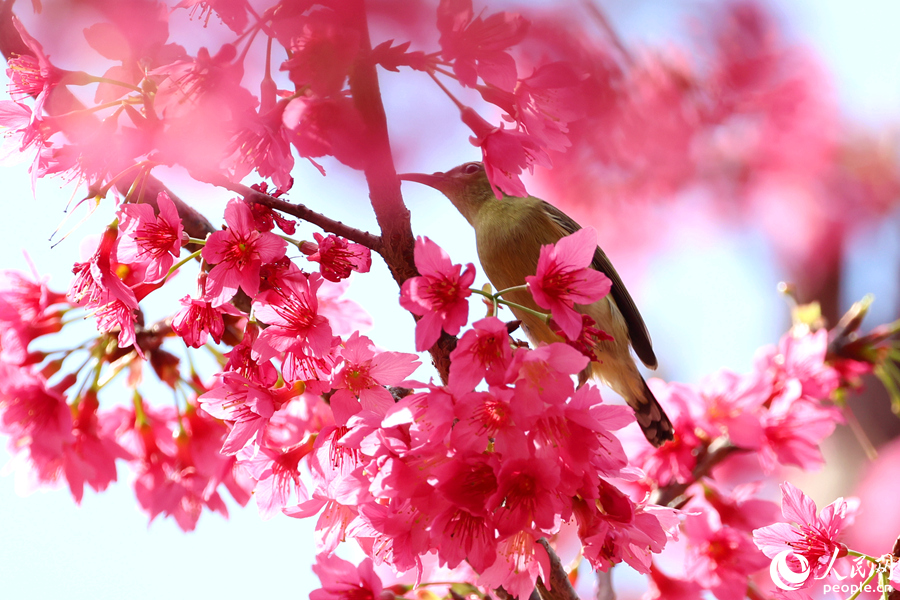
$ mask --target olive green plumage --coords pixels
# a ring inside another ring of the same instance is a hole
[[[474,162],[461,165],[445,173],[401,175],[401,179],[423,183],[441,191],[474,228],[479,259],[486,275],[497,290],[524,285],[526,276],[535,275],[541,246],[556,243],[559,239],[581,229],[576,222],[549,203],[531,196],[524,198],[505,196],[498,200],[491,188],[482,164]],[[629,351],[629,345],[648,368],[656,368],[657,362],[646,327],[630,295],[604,252],[597,247],[591,266],[606,275],[613,282],[610,294],[592,305],[576,305],[576,310],[592,317],[598,326],[613,337],[613,341],[599,341],[594,348],[596,358],[581,379],[596,375],[624,398],[635,411],[637,420],[649,441],[657,447],[673,437],[673,426],[640,374]],[[522,321],[523,328],[533,343],[561,341],[542,319],[512,308],[514,315]],[[540,311],[527,289],[504,294],[504,299]]]

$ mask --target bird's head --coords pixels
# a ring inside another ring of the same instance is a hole
[[[479,162],[469,162],[458,166],[446,172],[438,172],[431,174],[408,173],[399,175],[400,180],[417,182],[427,185],[438,190],[448,197],[457,209],[474,226],[474,219],[484,204],[497,200],[488,180],[483,164]]]

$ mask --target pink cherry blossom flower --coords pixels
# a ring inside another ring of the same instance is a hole
[[[502,535],[510,535],[520,531],[534,528],[550,531],[554,525],[554,517],[562,511],[562,500],[557,492],[557,488],[560,477],[559,465],[551,460],[533,456],[505,460],[501,465],[497,478],[498,482],[498,491],[488,500],[488,506],[494,513],[494,519],[498,532]]]
[[[289,102],[284,112],[283,119],[284,124],[290,132],[290,141],[296,148],[300,156],[310,159],[317,157],[330,155],[351,168],[363,169],[369,159],[372,144],[360,143],[368,135],[365,123],[351,100],[343,96],[325,98],[309,97],[295,98]],[[318,167],[323,174],[325,169]]]
[[[11,15],[10,20],[24,43],[33,54],[14,55],[8,59],[7,74],[10,80],[10,96],[17,101],[30,97],[35,99],[35,110],[38,114],[50,92],[56,87],[67,73],[51,64],[40,43],[29,34],[20,21],[15,15]]]
[[[0,360],[8,364],[21,365],[42,360],[42,355],[27,352],[29,344],[38,337],[60,331],[67,300],[64,294],[51,291],[44,280],[31,280],[23,273],[12,271],[1,271],[0,276]]]
[[[512,359],[512,353],[509,336],[505,323],[495,317],[488,317],[473,323],[473,328],[463,334],[456,347],[450,355],[451,362],[448,388],[455,394],[471,391],[484,377],[490,385],[499,385],[503,383],[504,375]]]
[[[652,447],[641,435],[638,447],[632,454],[632,462],[643,469],[651,480],[662,485],[667,485],[673,482],[687,482],[692,480],[691,473],[697,461],[695,450],[702,444],[697,435],[697,415],[702,408],[702,401],[693,386],[679,383],[666,383],[661,380],[654,378],[648,381],[649,386],[674,425],[675,435],[673,440],[658,448]]]
[[[364,331],[372,327],[372,319],[362,306],[351,300],[341,297],[346,293],[350,282],[345,280],[339,283],[324,282],[317,292],[317,296],[319,303],[319,313],[327,318],[335,335],[346,336],[357,331]]]
[[[441,33],[440,41],[443,59],[453,63],[454,72],[462,84],[468,87],[476,87],[478,75],[486,82],[507,91],[512,91],[516,83],[517,75],[515,60],[505,50],[517,44],[525,37],[530,22],[515,13],[502,12],[491,14],[485,19],[474,14],[471,0],[441,0],[438,9],[438,28]]]
[[[548,554],[542,545],[538,543],[537,536],[523,530],[502,540],[497,545],[497,559],[489,568],[480,574],[479,583],[487,588],[495,589],[501,586],[514,597],[521,599],[528,598],[534,589],[535,583],[539,575],[546,582],[550,573],[550,562]]]
[[[216,232],[210,235],[202,252],[203,259],[216,266],[209,272],[207,293],[209,301],[215,306],[219,306],[233,297],[239,287],[252,298],[256,296],[260,283],[260,269],[262,264],[275,261],[285,255],[287,243],[276,235],[269,232],[260,232],[252,228],[252,215],[247,204],[239,200],[233,200],[226,206],[225,219],[228,226],[226,230]]]
[[[233,468],[235,458],[219,453],[227,428],[190,404],[180,420],[173,408],[157,409],[138,400],[139,411],[120,409],[121,426],[118,431],[118,440],[135,458],[133,466],[136,473],[134,484],[135,494],[142,509],[149,514],[151,522],[161,514],[172,517],[183,531],[192,531],[195,527],[204,508],[228,516],[227,506],[217,490],[223,484],[242,507],[249,501],[249,490],[246,483],[235,478]]]
[[[337,353],[341,339],[336,336],[332,340],[332,348],[327,352],[319,356],[310,355],[296,350],[286,352],[282,361],[282,375],[287,383],[291,384],[302,381],[306,392],[315,395],[321,395],[333,390],[332,373],[339,360]]]
[[[588,479],[599,476],[618,477],[629,462],[620,442],[612,432],[634,422],[633,414],[624,406],[603,404],[599,391],[595,385],[582,385],[567,404],[546,411],[537,420],[529,433],[529,440],[536,444],[546,456],[554,456],[561,466],[562,472],[559,489],[571,496],[576,494],[578,489]]]
[[[144,353],[135,343],[135,312],[138,308],[138,301],[133,290],[124,283],[113,270],[115,247],[118,234],[116,227],[109,227],[101,238],[99,246],[88,261],[76,264],[73,270],[75,274],[68,292],[69,300],[93,310],[98,320],[98,330],[108,332],[119,329],[118,346],[123,349],[133,345],[140,356]]]
[[[687,573],[691,574],[691,579],[704,588],[710,590],[714,596],[720,600],[743,600],[746,596],[749,575],[767,566],[771,562],[765,558],[753,544],[748,533],[728,526],[722,525],[714,511],[705,511],[698,514],[688,515],[685,522],[685,532],[688,542],[685,560],[685,568]]]
[[[415,263],[418,270],[422,275],[408,279],[402,284],[400,305],[414,314],[422,317],[416,325],[416,351],[425,351],[432,347],[439,337],[442,329],[450,335],[457,335],[468,319],[468,304],[466,300],[471,294],[469,287],[475,279],[475,268],[470,262],[464,272],[461,265],[454,265],[447,254],[435,243],[426,237],[418,237],[415,246]]]
[[[551,150],[562,152],[571,145],[568,135],[568,124],[585,116],[586,110],[586,96],[581,84],[582,79],[567,62],[555,62],[540,66],[527,78],[520,80],[515,88],[516,110],[510,114],[520,123],[532,137],[540,141],[542,146]]]
[[[267,360],[284,352],[293,352],[305,356],[324,357],[332,347],[332,331],[327,319],[318,312],[318,301],[316,293],[323,281],[320,275],[316,273],[308,275],[298,272],[292,276],[284,279],[280,288],[263,291],[254,302],[254,313],[258,319],[269,325],[260,335],[253,349],[258,353],[262,360]]]
[[[120,421],[110,412],[98,412],[99,403],[94,392],[87,392],[78,404],[73,416],[73,432],[75,439],[71,446],[67,446],[63,463],[63,470],[76,504],[80,504],[83,494],[84,482],[97,492],[105,490],[117,477],[115,460],[120,459],[133,459],[131,455],[115,441],[115,431]]]
[[[333,382],[336,391],[331,398],[331,403],[337,424],[346,424],[350,417],[361,410],[370,411],[383,415],[394,405],[394,399],[384,386],[397,385],[416,370],[419,364],[416,355],[396,352],[383,352],[377,353],[370,339],[356,332],[346,340],[340,353],[345,365],[335,376]]]
[[[225,329],[223,314],[241,315],[239,311],[227,303],[214,308],[212,303],[203,299],[196,299],[186,296],[179,301],[183,307],[172,317],[172,328],[184,341],[187,346],[197,349],[206,343],[208,337],[211,336],[216,343],[220,343]]]
[[[262,441],[267,423],[274,413],[290,400],[295,395],[292,388],[270,388],[254,382],[236,372],[226,372],[221,374],[221,384],[197,398],[201,407],[211,416],[231,423],[231,429],[220,451],[227,455],[234,455],[249,444],[259,445]]]
[[[261,178],[270,178],[277,188],[288,191],[294,183],[290,173],[294,165],[294,159],[291,153],[290,134],[283,125],[283,113],[287,103],[281,102],[267,112],[260,114],[253,112],[241,116],[239,129],[228,144],[223,165],[231,171],[233,180],[239,182],[254,170]]]
[[[584,228],[559,240],[556,244],[542,246],[535,275],[526,277],[526,282],[537,304],[543,308],[550,310],[553,317],[571,341],[577,338],[582,330],[582,319],[573,307],[575,303],[587,305],[597,301],[609,293],[612,284],[604,274],[590,267],[596,248],[596,231],[591,228]]]
[[[573,395],[574,385],[571,376],[580,373],[588,364],[588,359],[572,348],[562,343],[552,343],[533,349],[521,348],[517,350],[506,374],[507,381],[515,383],[515,393],[514,414],[518,423],[527,429],[531,427],[534,419],[544,412],[546,405],[560,405]]]
[[[490,442],[494,442],[496,451],[505,456],[527,454],[527,442],[524,430],[514,422],[511,404],[514,400],[514,390],[500,387],[491,387],[490,392],[471,392],[462,396],[457,400],[454,413],[458,420],[452,429],[450,445],[453,450],[461,455],[478,454],[485,452]]]
[[[296,221],[286,218],[279,212],[270,207],[255,201],[248,202],[258,231],[272,231],[276,225],[287,235],[294,235],[296,228]],[[258,191],[276,198],[279,198],[287,192],[278,188],[269,191],[268,186],[264,181],[256,184],[250,185],[251,189]]]
[[[314,96],[323,97],[338,96],[343,87],[359,49],[359,34],[357,30],[349,26],[341,19],[339,11],[317,11],[304,19],[301,26],[296,28],[289,41],[290,51],[290,58],[281,65],[280,70],[288,72],[290,79],[298,88],[308,86]]]
[[[656,564],[651,565],[649,580],[650,588],[646,594],[640,600],[695,600],[702,597],[702,588],[695,582],[689,579],[683,579],[675,577],[671,577],[662,572]]]
[[[838,541],[841,531],[853,522],[859,503],[856,498],[839,498],[824,508],[817,515],[816,504],[800,490],[788,482],[781,484],[782,498],[782,514],[789,523],[776,523],[753,531],[753,541],[766,556],[774,558],[783,551],[790,551],[797,560],[805,560],[809,567],[808,577],[805,581],[796,583],[798,588],[806,587],[812,581],[823,578],[831,569],[835,560],[847,554],[846,546]]]
[[[247,23],[247,6],[241,0],[182,0],[174,8],[187,8],[192,18],[196,18],[201,21],[208,22],[210,17],[209,13],[214,12],[222,22],[237,34],[243,33]]]
[[[705,414],[696,414],[697,425],[707,432],[712,438],[725,433],[735,445],[747,449],[758,449],[763,443],[764,433],[760,420],[764,411],[763,406],[771,397],[772,387],[770,380],[756,373],[741,376],[726,370],[722,370],[702,381],[697,392],[705,407]]]
[[[262,445],[257,455],[250,459],[238,462],[238,465],[245,468],[257,483],[253,493],[262,519],[267,520],[280,513],[295,496],[298,503],[307,501],[310,497],[300,478],[299,463],[312,449],[312,443],[310,442],[279,451]]]
[[[349,242],[345,239],[331,234],[323,236],[317,232],[313,234],[318,244],[311,244],[314,248],[311,253],[307,252],[309,261],[320,262],[320,272],[325,279],[332,282],[338,282],[349,277],[352,271],[363,273],[368,272],[371,266],[371,254],[369,249],[361,245]]]
[[[537,140],[525,132],[493,126],[468,106],[461,110],[462,121],[474,132],[475,136],[470,138],[470,143],[482,149],[482,161],[492,188],[498,199],[502,198],[502,193],[517,197],[524,197],[528,194],[518,175],[526,168],[532,171],[535,164],[549,169],[552,163],[547,153]]]
[[[602,341],[612,341],[615,339],[604,331],[597,328],[593,318],[585,314],[580,315],[582,322],[580,332],[576,335],[574,339],[569,339],[565,333],[552,318],[548,323],[551,329],[568,345],[579,351],[579,352],[590,360],[595,360],[596,356],[595,349],[598,343]]]
[[[651,562],[651,554],[661,552],[669,536],[667,532],[679,523],[674,510],[668,508],[636,504],[627,495],[607,481],[599,479],[594,487],[584,486],[579,496],[573,499],[572,510],[577,522],[578,536],[584,547],[584,555],[595,569],[606,570],[620,562],[625,562],[640,573],[648,573]]]
[[[368,558],[362,561],[358,567],[347,561],[329,553],[318,554],[312,568],[322,583],[322,587],[310,592],[310,600],[345,600],[356,599],[387,600],[394,596],[388,592],[383,592],[383,585],[380,578],[375,574],[372,560]]]
[[[248,323],[245,329],[243,338],[231,351],[225,354],[228,359],[223,370],[237,372],[250,380],[265,386],[274,386],[278,378],[277,370],[271,361],[260,359],[259,355],[253,349],[259,336],[259,327],[253,323]]]
[[[64,449],[75,441],[72,430],[73,420],[64,392],[75,380],[71,377],[51,386],[41,374],[33,372],[30,367],[20,368],[0,363],[0,432],[11,437],[11,451],[26,450],[42,481],[52,481],[56,479]]]
[[[181,250],[183,226],[174,204],[165,192],[160,192],[157,199],[160,214],[155,214],[152,206],[145,203],[123,205],[119,213],[119,225],[120,235],[116,258],[122,263],[140,263],[145,270],[144,282],[151,283],[161,281],[167,274]]]
[[[738,529],[749,532],[777,521],[779,508],[776,503],[759,497],[759,491],[762,486],[763,482],[757,482],[738,485],[731,490],[727,490],[710,479],[705,479],[702,484],[702,493],[695,494],[685,507],[686,512],[692,512],[694,507],[700,506],[704,510],[715,510],[723,524]]]
[[[842,417],[835,407],[825,407],[808,399],[799,397],[801,386],[797,381],[792,381],[771,404],[768,410],[762,414],[760,421],[764,436],[763,443],[756,455],[765,471],[770,472],[778,463],[800,467],[805,470],[813,470],[819,468],[824,462],[819,444],[834,431],[837,423],[842,422]]]
[[[828,343],[828,331],[823,328],[816,332],[798,337],[791,333],[784,335],[776,348],[769,347],[756,358],[756,370],[769,375],[773,380],[783,382],[795,380],[801,385],[803,396],[816,399],[827,399],[840,383],[839,373],[831,366],[826,364],[825,360]]]
[[[454,569],[465,561],[477,572],[484,572],[497,560],[497,547],[496,532],[490,521],[483,516],[476,515],[459,508],[454,507],[438,514],[435,519],[431,530],[434,537],[433,546],[439,548],[440,560]]]
[[[58,131],[53,122],[44,119],[38,107],[32,108],[19,102],[0,100],[0,128],[4,129],[2,151],[0,151],[0,162],[18,161],[21,156],[26,155],[26,150],[33,147],[34,153],[32,164],[29,168],[33,191],[37,179],[47,174],[51,168],[51,152],[57,149],[49,139]]]

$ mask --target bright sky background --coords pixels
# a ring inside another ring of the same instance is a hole
[[[228,598],[305,597],[318,584],[308,568],[313,559],[313,522],[282,517],[263,523],[252,504],[242,510],[231,503],[231,520],[204,513],[194,534],[182,534],[172,521],[160,519],[148,527],[146,516],[138,511],[124,468],[119,469],[122,480],[103,495],[87,491],[81,507],[76,507],[66,489],[39,492],[24,498],[15,493],[13,476],[0,478],[0,595],[11,598],[142,599],[201,597]],[[691,382],[720,367],[748,370],[754,348],[775,341],[785,327],[785,307],[774,291],[780,273],[765,253],[763,241],[750,234],[701,239],[687,230],[675,237],[672,250],[654,260],[645,273],[622,273],[645,317],[669,377]],[[845,113],[869,124],[900,123],[900,43],[895,30],[900,18],[900,2],[801,0],[781,7],[793,34],[813,44],[832,71]],[[0,182],[7,208],[7,218],[0,220],[0,268],[27,269],[20,250],[26,248],[41,274],[50,273],[53,288],[64,291],[82,231],[52,250],[47,240],[60,222],[72,189],[59,190],[57,181],[41,182],[34,201],[25,165],[0,168]],[[898,245],[895,220],[876,231],[861,232],[852,255],[849,301],[875,290],[877,298],[870,324],[891,320],[897,304],[896,284]],[[463,220],[437,192],[404,184],[405,197],[413,213],[414,232],[431,236],[459,262],[476,262],[472,234]],[[383,291],[393,284],[377,257],[371,275],[356,279],[350,295],[363,300],[375,319],[376,328],[369,333],[377,343],[395,350],[412,351],[412,321],[394,304],[394,294]],[[612,22],[630,39],[666,40],[678,32],[672,20],[691,3],[644,2],[636,4],[622,0],[607,1]],[[358,176],[348,183],[334,176],[304,191],[310,205],[360,227],[372,227],[367,205],[334,199],[367,198]],[[397,158],[399,169],[424,171],[443,170],[478,155],[467,145],[463,129],[431,154]],[[198,203],[207,214],[221,214],[221,200],[204,189],[175,188],[186,197],[202,195]],[[389,105],[401,112],[418,100],[392,97],[386,83]],[[91,219],[84,231],[99,231],[107,216]],[[711,347],[713,339],[732,342]],[[0,465],[9,455],[0,448]],[[152,400],[161,404],[169,400],[163,396]]]

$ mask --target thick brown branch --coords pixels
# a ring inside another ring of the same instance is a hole
[[[244,199],[255,202],[306,221],[328,232],[345,238],[380,253],[383,245],[380,237],[344,224],[312,210],[301,204],[293,204],[243,185],[231,182],[224,178],[216,178],[210,183],[230,190],[241,195]]]
[[[535,584],[540,596],[544,600],[578,600],[578,596],[568,578],[567,573],[558,556],[550,545],[546,538],[540,538],[538,541],[544,548],[547,552],[550,560],[550,576],[549,587],[545,585],[540,577]]]
[[[596,571],[595,576],[595,600],[616,600],[616,596],[612,582],[612,575],[613,569],[612,566],[606,571]]]
[[[398,286],[409,278],[419,275],[414,262],[414,238],[412,232],[409,211],[405,205],[400,190],[400,184],[393,161],[385,111],[382,101],[375,63],[371,59],[371,44],[368,28],[365,0],[356,0],[346,3],[345,13],[349,23],[359,34],[360,50],[351,70],[349,82],[354,104],[366,126],[366,133],[360,143],[364,145],[366,160],[364,171],[370,193],[370,199],[381,232],[382,248],[380,252]],[[443,333],[441,339],[430,350],[433,362],[443,382],[447,383],[449,374],[449,354],[455,346],[456,339]]]
[[[366,9],[364,0],[358,0],[349,3],[346,13],[351,26],[359,33],[360,51],[353,65],[349,80],[354,105],[366,126],[366,133],[360,141],[364,146],[366,158],[364,172],[369,187],[371,203],[381,232],[384,248],[381,253],[398,285],[411,277],[419,275],[414,265],[414,239],[411,228],[410,215],[401,195],[400,186],[393,160],[385,113],[375,65],[372,61]]]

